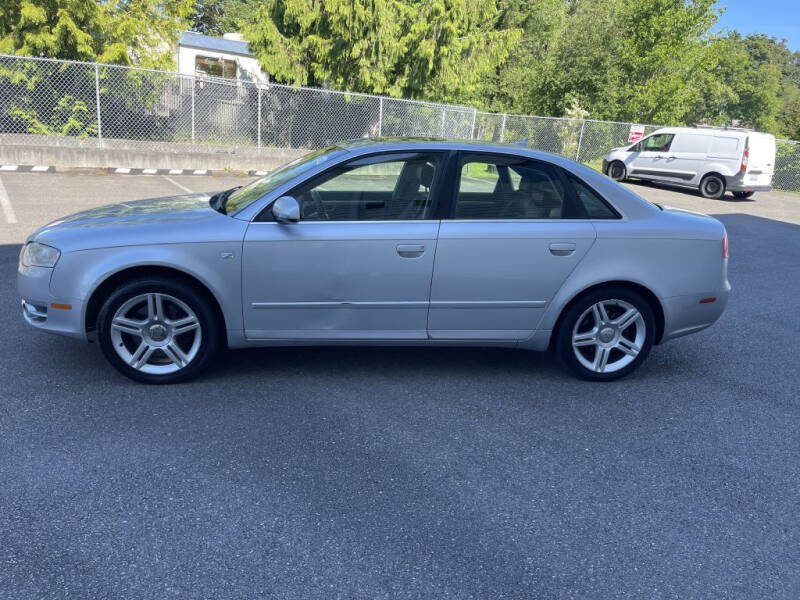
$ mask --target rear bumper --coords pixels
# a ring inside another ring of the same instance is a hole
[[[700,331],[715,323],[725,310],[729,299],[731,288],[730,284],[726,281],[724,288],[716,292],[661,298],[665,324],[664,333],[661,340],[662,343],[669,340]]]
[[[771,179],[769,175],[769,183],[766,183],[767,175],[752,178],[748,175],[739,174],[735,176],[726,178],[726,190],[733,192],[768,192],[772,190]]]

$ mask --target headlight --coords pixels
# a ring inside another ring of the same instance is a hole
[[[57,262],[60,256],[60,250],[37,242],[30,242],[24,246],[20,258],[23,265],[28,267],[32,266],[53,268]]]

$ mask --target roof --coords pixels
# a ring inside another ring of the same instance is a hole
[[[180,46],[209,50],[226,53],[248,56],[253,56],[249,49],[247,42],[227,39],[210,36],[194,32],[188,31],[182,33],[179,43]]]

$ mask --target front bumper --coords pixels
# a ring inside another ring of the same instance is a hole
[[[54,269],[42,267],[27,267],[21,264],[18,267],[17,281],[19,294],[22,299],[22,316],[28,324],[40,330],[85,340],[87,339],[83,319],[84,304],[80,299],[55,297],[50,290],[50,280]]]

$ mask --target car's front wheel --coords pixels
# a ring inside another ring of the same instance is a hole
[[[201,291],[180,281],[153,278],[133,281],[119,288],[106,299],[99,313],[97,325],[98,340],[105,356],[116,369],[130,378],[147,383],[172,383],[187,379],[197,374],[209,364],[220,345],[221,328],[216,315]]]
[[[593,291],[571,305],[563,317],[556,335],[556,352],[562,363],[582,378],[597,381],[608,381],[621,378],[635,370],[648,355],[654,342],[656,328],[654,312],[648,302],[637,292],[623,287],[608,287]]]

